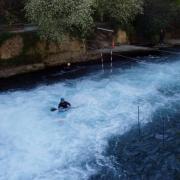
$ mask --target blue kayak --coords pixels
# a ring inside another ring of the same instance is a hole
[[[58,109],[58,112],[65,112],[71,109],[71,107],[67,108],[62,108]]]

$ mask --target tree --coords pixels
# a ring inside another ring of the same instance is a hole
[[[97,9],[98,13],[101,18],[101,20],[104,19],[104,20],[110,22],[108,23],[112,23],[112,22],[117,24],[120,25],[126,24],[133,20],[136,16],[138,14],[143,12],[143,7],[142,9],[143,1],[141,0],[99,0],[98,3]]]
[[[66,37],[64,36],[69,35],[75,37],[85,38],[91,30],[93,25],[92,10],[93,1],[91,0],[52,0],[53,1],[45,0],[28,0],[26,6],[27,15],[29,19],[33,22],[38,25],[41,35],[46,39],[57,41],[61,41]]]
[[[8,24],[12,24],[20,22],[24,22],[25,20],[24,16],[25,18],[24,10],[25,0],[0,0],[0,19],[1,23]]]
[[[27,16],[30,20],[32,22],[38,25],[40,31],[42,36],[47,39],[58,41],[62,41],[67,34],[74,37],[78,37],[82,39],[86,38],[93,30],[96,21],[99,21],[99,19],[105,19],[106,22],[111,23],[112,21],[118,24],[122,24],[132,20],[138,13],[142,12],[142,0],[82,0],[50,0],[52,1],[46,0],[27,0],[26,8]]]

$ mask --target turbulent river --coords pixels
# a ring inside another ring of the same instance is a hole
[[[112,72],[106,64],[104,73],[101,69],[101,66],[91,66],[86,74],[69,80],[69,78],[49,84],[42,83],[35,87],[27,89],[15,89],[12,91],[2,91],[0,94],[0,180],[80,180],[88,179],[98,171],[98,167],[107,166],[111,166],[107,156],[103,156],[108,144],[108,140],[113,136],[118,136],[124,134],[132,127],[137,124],[137,109],[139,104],[141,113],[140,118],[141,123],[145,124],[150,121],[153,113],[162,108],[167,107],[172,110],[174,102],[180,103],[180,55],[165,55],[163,56],[157,56],[137,57],[139,61],[135,63],[127,65],[116,62]],[[64,113],[51,112],[49,108],[57,106],[61,97],[63,97],[70,102],[74,108]]]

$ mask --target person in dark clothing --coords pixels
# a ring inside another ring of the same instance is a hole
[[[66,109],[72,106],[71,105],[69,102],[68,102],[63,99],[65,98],[61,98],[61,100],[58,106],[58,109]]]
[[[164,44],[165,34],[165,32],[162,28],[160,31],[159,38],[159,42],[160,44]]]

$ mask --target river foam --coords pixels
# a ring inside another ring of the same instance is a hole
[[[109,163],[107,159],[103,155],[108,140],[111,136],[123,134],[133,126],[137,124],[137,106],[140,105],[141,117],[141,122],[145,123],[151,120],[151,116],[157,109],[168,105],[172,101],[180,101],[180,90],[177,88],[180,83],[180,60],[172,62],[159,62],[155,63],[143,61],[130,68],[115,68],[113,73],[97,71],[83,77],[72,80],[68,80],[47,86],[45,85],[27,91],[19,91],[0,93],[0,180],[75,180],[88,179],[88,177],[96,172],[96,168],[95,164],[101,165],[102,162]],[[50,108],[57,105],[60,97],[64,97],[71,102],[74,108],[69,111],[62,114],[50,112]],[[170,90],[171,95],[167,94]]]

